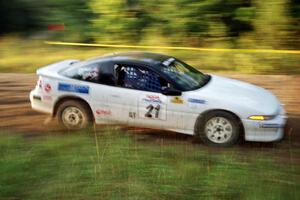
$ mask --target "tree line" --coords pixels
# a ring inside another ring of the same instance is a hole
[[[0,35],[15,33],[20,33],[24,36],[46,32],[48,37],[53,37],[57,39],[84,42],[131,43],[151,43],[160,42],[175,45],[198,46],[211,46],[215,44],[227,46],[234,48],[279,48],[300,49],[300,0],[173,0],[49,0],[12,0],[8,1],[0,0]],[[48,31],[47,27],[52,24],[64,24],[66,30],[60,31]]]

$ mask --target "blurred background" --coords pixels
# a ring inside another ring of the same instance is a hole
[[[0,22],[1,26],[0,33],[0,72],[33,72],[38,68],[44,65],[67,58],[78,58],[83,59],[109,52],[129,50],[117,48],[110,49],[106,48],[76,47],[53,46],[43,43],[44,40],[109,44],[122,44],[160,46],[177,46],[232,49],[275,49],[300,50],[300,0],[269,0],[265,1],[257,0],[171,0],[167,1],[161,0],[76,0],[13,0],[7,1],[1,0],[0,5]],[[205,71],[256,73],[289,74],[300,73],[299,63],[300,59],[300,54],[240,52],[222,52],[148,49],[148,51],[155,51],[174,55],[194,66]]]
[[[300,101],[299,97],[300,85],[300,0],[107,0],[0,0],[0,193],[0,199],[172,199],[300,199]],[[36,83],[37,77],[34,73],[36,69],[54,62],[72,58],[84,59],[112,52],[144,50],[172,55],[205,72],[211,72],[257,84],[273,92],[285,105],[289,118],[284,140],[274,143],[264,143],[244,142],[231,148],[223,149],[208,147],[185,135],[117,126],[107,127],[96,127],[92,130],[76,132],[61,131],[53,119],[51,124],[47,115],[33,111],[28,98],[29,92]],[[54,41],[126,45],[154,45],[154,49],[89,47],[79,46],[49,45],[44,41]],[[161,49],[157,46],[194,47],[212,49],[227,49],[220,51],[201,51]],[[279,51],[254,51],[262,49],[269,50],[294,50],[289,53]]]

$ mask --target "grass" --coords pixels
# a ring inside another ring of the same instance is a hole
[[[206,72],[237,73],[258,73],[263,74],[267,73],[278,74],[300,74],[300,69],[298,64],[300,61],[300,56],[297,54],[277,54],[263,53],[259,54],[253,53],[203,52],[192,51],[174,50],[149,49],[148,51],[168,54],[183,60],[193,66]],[[102,48],[79,47],[52,46],[43,43],[43,40],[37,39],[23,39],[19,37],[2,37],[0,40],[0,72],[34,72],[39,68],[46,65],[66,59],[85,59],[113,52],[128,51],[145,51],[144,49]],[[216,48],[229,48],[226,46],[217,46]]]
[[[300,184],[298,179],[299,165],[287,166],[286,162],[282,164],[274,161],[272,157],[263,153],[259,155],[255,152],[242,155],[236,148],[223,149],[217,151],[199,144],[195,144],[178,140],[149,139],[147,135],[137,134],[132,135],[120,131],[105,129],[94,133],[50,134],[40,137],[25,137],[20,135],[4,133],[0,134],[0,199],[298,199],[300,194],[299,188]]]

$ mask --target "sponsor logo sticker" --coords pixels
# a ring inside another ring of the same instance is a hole
[[[175,62],[175,59],[174,58],[170,58],[166,60],[162,63],[162,64],[168,67],[174,60]]]
[[[146,95],[146,98],[143,98],[143,101],[149,103],[157,103],[161,104],[163,102],[159,99],[161,98],[157,95]]]
[[[97,116],[98,115],[106,115],[104,116],[111,115],[112,114],[110,110],[98,109],[96,111]]]
[[[61,91],[72,92],[85,94],[89,94],[89,86],[81,85],[71,84],[63,83],[59,83],[58,86],[58,90]]]
[[[46,85],[45,83],[44,90],[46,93],[50,93],[52,89],[51,85],[47,83]]]
[[[206,102],[207,101],[200,99],[190,98],[189,97],[188,102],[198,104],[205,104]]]
[[[183,99],[180,97],[173,97],[171,100],[172,103],[179,104],[183,104]]]

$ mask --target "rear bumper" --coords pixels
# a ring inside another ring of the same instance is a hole
[[[38,92],[38,89],[35,89],[31,91],[29,96],[30,98],[31,105],[32,109],[36,110],[37,111],[45,113],[52,114],[53,110],[53,106],[51,102],[51,101],[45,100],[45,96]]]
[[[259,121],[247,119],[242,120],[244,126],[245,132],[245,140],[248,141],[268,142],[277,141],[282,139],[284,135],[284,128],[286,124],[287,118],[288,117],[284,114],[278,114],[274,119],[265,121]]]

